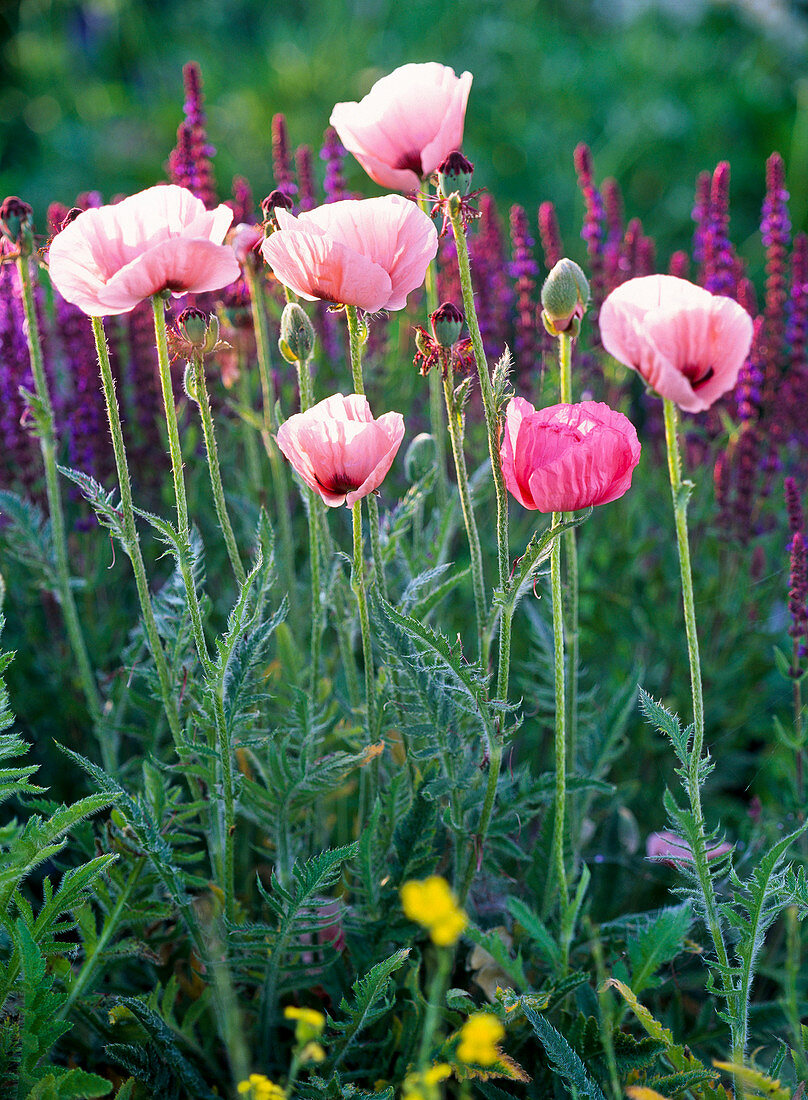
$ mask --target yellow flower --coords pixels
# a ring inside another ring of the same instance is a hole
[[[240,1081],[237,1085],[237,1091],[239,1095],[248,1096],[250,1100],[285,1100],[286,1096],[284,1089],[280,1086],[276,1085],[263,1074],[250,1074],[248,1079]]]
[[[491,1013],[482,1012],[471,1015],[461,1029],[460,1040],[456,1053],[459,1062],[483,1066],[490,1066],[499,1059],[500,1053],[497,1048],[497,1043],[505,1036],[505,1031],[499,1020]]]
[[[451,1076],[452,1071],[451,1066],[445,1063],[437,1063],[421,1073],[414,1072],[407,1075],[403,1085],[402,1100],[433,1100],[438,1095],[436,1087],[439,1083]]]
[[[324,1061],[326,1057],[325,1049],[319,1043],[313,1042],[309,1042],[302,1049],[300,1055],[301,1062],[306,1063],[320,1063]]]
[[[293,1006],[286,1006],[284,1010],[284,1017],[289,1020],[296,1021],[295,1038],[297,1043],[307,1043],[319,1037],[323,1032],[326,1020],[324,1015],[316,1010],[308,1008],[300,1008]]]
[[[456,899],[446,880],[438,876],[431,876],[424,880],[410,880],[401,887],[402,906],[406,916],[428,930],[434,943],[440,946],[448,946],[455,943],[467,925],[467,916],[457,905]]]

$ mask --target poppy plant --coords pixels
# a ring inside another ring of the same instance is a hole
[[[346,149],[353,154],[371,178],[384,187],[404,192],[418,190],[422,179],[434,172],[449,153],[461,145],[463,134],[466,107],[473,77],[468,71],[457,77],[453,69],[438,63],[405,64],[379,80],[361,101],[337,103],[329,119]]]
[[[278,207],[275,212],[279,228],[261,246],[264,257],[279,280],[302,298],[358,307],[370,313],[383,309],[396,310],[405,307],[408,294],[423,284],[428,266],[437,253],[437,233],[431,219],[413,203],[399,196],[391,195],[367,200],[345,200],[325,205],[296,216]]]
[[[724,394],[735,386],[740,369],[749,352],[753,333],[753,322],[744,308],[730,298],[715,295],[683,279],[668,275],[653,275],[631,279],[617,287],[605,300],[599,314],[599,326],[603,346],[615,359],[637,371],[659,395],[672,401],[684,411],[695,413],[708,409]]]
[[[568,512],[613,501],[630,489],[633,470],[639,462],[641,447],[634,426],[624,415],[599,402],[587,401],[576,404],[560,404],[537,410],[523,398],[515,397],[508,404],[500,453],[507,488],[524,507],[545,513]]]
[[[189,190],[175,185],[159,185],[112,204],[83,211],[53,238],[49,251],[49,273],[60,295],[94,318],[132,311],[142,300],[167,290],[176,297],[220,289],[239,278],[240,269],[232,248],[222,245],[234,212],[224,204],[210,211]]]
[[[338,393],[316,404],[306,411],[292,416],[280,426],[276,437],[279,448],[306,484],[321,496],[328,507],[350,506],[371,493],[379,486],[388,472],[403,439],[404,423],[401,413],[389,412],[374,420],[366,397],[356,394],[345,396]]]

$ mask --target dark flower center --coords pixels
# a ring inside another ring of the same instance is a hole
[[[395,164],[394,168],[401,170],[410,170],[420,177],[423,173],[420,151],[412,151],[402,156]]]
[[[344,473],[340,474],[336,474],[326,482],[325,482],[315,475],[315,479],[324,491],[337,495],[346,494],[358,488],[361,483],[349,478],[347,474]]]
[[[694,391],[699,388],[707,382],[714,376],[715,372],[712,366],[708,367],[706,371],[697,378],[699,367],[689,365],[684,368],[683,373],[690,383]]]

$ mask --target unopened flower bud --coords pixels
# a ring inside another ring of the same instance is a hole
[[[412,483],[416,482],[422,478],[435,467],[437,451],[434,438],[429,433],[420,433],[412,440],[405,454],[405,474],[408,480]]]
[[[23,235],[33,227],[32,207],[15,196],[9,196],[0,205],[0,230],[9,240],[18,245],[22,244]]]
[[[436,342],[444,348],[449,348],[455,344],[460,336],[464,320],[464,316],[457,306],[450,302],[445,302],[430,315],[430,325]]]
[[[275,210],[280,207],[287,210],[291,210],[293,204],[291,198],[282,191],[275,189],[260,203],[264,218],[264,226],[266,230],[273,230],[278,228],[278,224],[275,216]]]
[[[262,259],[258,249],[265,237],[261,226],[244,223],[239,223],[232,231],[229,239],[237,260],[242,267],[249,266],[257,268],[261,265]]]
[[[296,303],[287,303],[283,311],[280,324],[280,332],[279,349],[286,360],[291,363],[307,361],[312,354],[315,342],[315,332],[312,324],[308,316],[302,307]]]
[[[189,349],[205,355],[217,349],[219,345],[219,325],[218,318],[214,315],[209,316],[197,308],[187,308],[180,313],[176,321],[176,329],[181,340],[185,343],[186,347],[183,352]]]
[[[556,336],[569,331],[572,335],[577,337],[580,331],[580,326],[589,298],[589,284],[581,268],[573,261],[567,258],[561,258],[555,265],[550,272],[542,288],[541,299],[543,308],[542,319],[546,329],[551,335]]]
[[[63,230],[85,211],[78,207],[74,207],[69,210],[60,223],[59,230]]]
[[[462,197],[468,196],[470,190],[474,166],[461,152],[456,150],[450,153],[441,164],[438,169],[438,185],[441,196],[445,198],[456,192]]]

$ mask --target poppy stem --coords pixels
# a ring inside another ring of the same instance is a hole
[[[567,597],[566,634],[569,653],[568,722],[567,757],[568,767],[574,771],[576,754],[578,709],[579,651],[579,581],[577,551],[577,536],[575,528],[571,527],[564,532],[567,585]],[[558,337],[560,398],[563,404],[572,404],[571,362],[573,337],[570,332],[561,332]],[[572,518],[572,513],[564,513],[563,518],[565,522]]]
[[[436,486],[438,505],[441,510],[445,509],[448,499],[448,481],[446,465],[446,436],[441,399],[441,381],[429,371],[428,379],[430,402],[430,424],[435,445],[437,474]],[[427,267],[425,275],[425,287],[427,316],[431,316],[439,307],[437,280],[437,261],[432,259]],[[425,196],[419,195],[418,202],[421,210],[429,216],[428,202]]]
[[[353,533],[353,567],[351,584],[358,601],[363,651],[367,708],[367,725],[370,742],[374,739],[376,726],[375,711],[375,687],[372,649],[364,569],[361,499],[355,502],[352,507]]]
[[[485,668],[488,664],[488,650],[484,627],[487,617],[487,612],[481,546],[469,488],[468,475],[464,451],[463,426],[463,411],[456,400],[453,389],[454,377],[450,353],[443,348],[440,355],[443,380],[443,386],[450,437],[462,510],[468,538],[477,628],[478,654]]]
[[[708,857],[700,789],[704,731],[703,695],[687,522],[687,509],[692,483],[682,479],[682,465],[677,431],[678,425],[677,407],[671,399],[663,398],[668,463],[679,555],[685,626],[689,658],[694,722],[692,743],[687,768],[687,789],[693,818],[695,843],[692,847],[697,878],[701,886],[705,918],[713,944],[721,976],[721,980],[729,1005],[736,1008],[732,1025],[734,1057],[743,1060],[747,1038],[746,1005],[736,1005],[736,996],[727,976],[729,963]]]
[[[200,662],[207,675],[211,670],[211,663],[203,628],[202,613],[194,580],[191,560],[190,527],[184,479],[180,439],[173,391],[167,342],[165,315],[165,302],[158,294],[152,300],[157,351],[162,394],[167,427],[177,513],[179,542],[178,553],[178,562],[184,583],[193,633]]]
[[[294,546],[291,523],[286,473],[282,456],[272,434],[276,430],[275,413],[276,396],[272,377],[271,354],[263,291],[257,273],[247,264],[244,271],[250,297],[257,358],[262,392],[263,427],[261,437],[270,465],[281,550],[283,581],[289,597],[290,619],[297,619],[297,602],[294,598],[295,583],[294,562]]]
[[[362,345],[364,341],[356,306],[345,306],[348,328],[351,365],[355,393],[365,395],[362,365]],[[378,593],[387,600],[387,590],[380,544],[378,503],[374,494],[370,494],[367,499],[368,506],[371,552],[374,565],[375,581]]]
[[[565,931],[567,924],[566,916],[569,905],[568,890],[564,854],[565,811],[566,805],[566,708],[564,622],[561,576],[561,539],[557,537],[552,544],[551,561],[551,580],[554,652],[555,723],[554,734],[555,764],[555,787],[553,849],[555,873],[560,896],[561,926],[562,973],[566,974],[568,967],[569,941]],[[555,513],[552,518],[553,528],[563,521],[563,514]]]
[[[92,317],[91,321],[95,340],[116,465],[121,501],[122,522],[126,552],[132,564],[145,632],[157,672],[166,716],[174,742],[181,759],[185,758],[176,696],[171,684],[168,666],[157,627],[135,521],[128,464],[114,382],[103,323],[101,317]]]
[[[39,408],[35,414],[40,448],[45,470],[46,491],[50,516],[58,598],[89,713],[97,729],[102,720],[102,704],[81,626],[71,585],[66,530],[57,473],[55,420],[45,370],[37,315],[32,290],[28,256],[23,254],[17,258],[17,269],[21,286],[29,356]],[[115,762],[110,754],[111,742],[109,737],[101,733],[99,739],[105,770],[115,772]]]
[[[199,408],[206,448],[211,485],[217,514],[236,582],[242,587],[246,581],[246,573],[240,557],[235,537],[227,508],[210,405],[206,382],[204,357],[198,353],[194,353],[191,365],[194,397]]]
[[[306,494],[311,580],[312,620],[310,651],[311,660],[310,679],[312,700],[316,702],[319,673],[321,640],[324,627],[325,609],[322,594],[321,569],[321,553],[319,531],[322,503],[318,495],[310,489],[306,489]],[[310,358],[304,359],[296,358],[296,364],[301,412],[307,411],[314,402],[313,382],[311,374]]]
[[[152,299],[160,378],[167,426],[178,520],[177,560],[183,580],[198,657],[210,690],[213,703],[214,726],[221,770],[223,814],[218,823],[222,845],[220,873],[222,877],[226,919],[231,922],[235,917],[235,885],[234,860],[235,806],[231,742],[224,710],[223,695],[224,670],[211,660],[204,634],[202,613],[193,573],[191,537],[182,463],[181,447],[171,378],[165,319],[165,301],[156,294]]]

